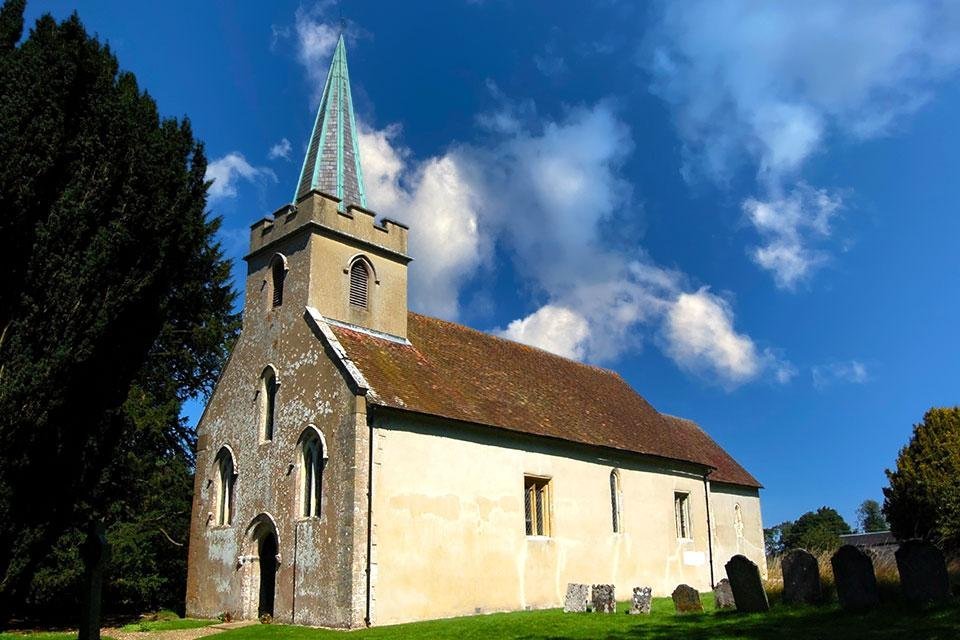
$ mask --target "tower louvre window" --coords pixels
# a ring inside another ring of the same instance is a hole
[[[273,259],[271,267],[272,277],[272,307],[278,307],[282,305],[283,299],[283,293],[284,281],[286,273],[286,267],[283,259],[280,255],[276,255]]]
[[[364,260],[358,259],[352,263],[350,270],[349,301],[351,305],[366,309],[368,305],[369,270]]]

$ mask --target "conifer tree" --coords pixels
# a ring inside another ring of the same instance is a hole
[[[922,422],[914,426],[911,440],[899,453],[894,470],[886,470],[889,486],[883,490],[885,498],[883,512],[894,534],[900,539],[919,537],[936,542],[949,552],[960,551],[960,407],[932,408],[925,414]]]
[[[22,40],[24,1],[8,0],[0,11],[0,175],[0,235],[5,241],[0,263],[0,457],[0,620],[23,598],[26,584],[54,543],[68,530],[116,516],[117,506],[144,488],[133,473],[162,463],[164,453],[183,459],[193,447],[193,436],[178,416],[181,401],[212,386],[236,327],[228,266],[214,237],[220,221],[206,217],[206,158],[187,121],[160,117],[154,100],[140,89],[133,75],[122,71],[109,48],[87,34],[76,14],[59,24],[49,14],[39,19],[27,37]]]

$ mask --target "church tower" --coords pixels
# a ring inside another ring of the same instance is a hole
[[[312,307],[328,321],[352,325],[405,341],[407,318],[407,227],[393,220],[376,221],[375,214],[367,208],[357,131],[344,40],[341,34],[332,59],[293,201],[252,226],[244,324],[289,301],[291,308]]]

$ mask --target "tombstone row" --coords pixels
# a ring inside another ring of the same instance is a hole
[[[942,553],[931,543],[914,540],[903,543],[895,554],[903,595],[911,602],[938,602],[950,597],[950,589],[945,560]],[[860,548],[845,544],[831,558],[838,598],[843,608],[853,610],[867,609],[879,603],[879,595],[873,563],[869,555]],[[764,613],[770,608],[758,566],[743,555],[735,555],[725,566],[728,577],[718,582],[714,588],[715,601],[717,609],[733,609],[748,613]],[[818,562],[813,555],[802,549],[793,549],[782,558],[783,588],[783,602],[789,604],[819,604],[823,599]],[[571,583],[567,589],[564,611],[590,611],[613,613],[616,609],[614,586],[610,584],[591,585]],[[699,592],[689,585],[681,584],[671,594],[678,614],[704,612]],[[648,587],[635,587],[633,591],[629,614],[649,614],[653,591]]]

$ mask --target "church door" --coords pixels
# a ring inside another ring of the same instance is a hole
[[[260,574],[258,616],[268,615],[273,616],[276,581],[277,561],[278,548],[276,534],[270,530],[260,541],[258,551],[260,570]]]

